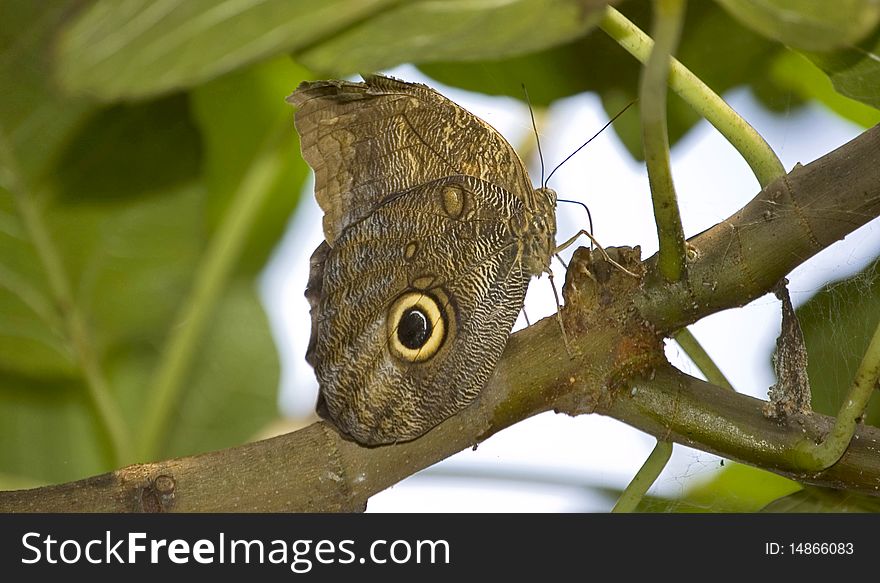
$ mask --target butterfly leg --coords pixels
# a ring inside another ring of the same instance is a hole
[[[526,327],[530,327],[531,325],[530,320],[525,309],[525,307],[521,310],[523,315],[526,322]]]
[[[627,269],[611,258],[589,231],[582,229],[580,231],[559,246],[552,252],[557,255],[570,246],[582,235],[588,237],[607,261],[628,275],[638,278],[638,275]]]
[[[554,257],[558,260],[563,267],[563,268],[567,270],[568,269],[568,265],[563,259],[559,253],[554,253]]]
[[[547,271],[549,280],[552,288],[557,308],[556,313],[556,317],[560,330],[565,348],[570,358],[573,358],[575,355],[568,340],[567,334],[564,325],[561,314],[562,307],[557,289],[555,285],[553,272],[548,269]]]
[[[569,247],[577,241],[582,235],[586,236],[590,239],[592,244],[598,245],[598,244],[592,235],[585,229],[582,229],[576,233],[562,244],[557,246],[552,253],[557,254],[557,255]]]

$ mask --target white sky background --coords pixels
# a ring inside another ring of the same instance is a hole
[[[588,491],[589,486],[624,488],[654,447],[655,439],[613,419],[591,414],[574,418],[548,412],[499,432],[474,450],[463,451],[371,498],[368,511],[411,511],[608,511],[614,501]],[[310,252],[322,241],[321,216],[309,183],[288,231],[263,276],[261,294],[271,319],[282,360],[281,409],[287,416],[302,417],[312,413],[318,388],[311,368],[304,360],[310,330],[309,307],[304,297]],[[560,197],[584,201],[591,210],[597,239],[605,246],[640,245],[645,258],[658,250],[645,165],[634,161],[611,130],[606,131],[558,171],[551,185]],[[672,150],[673,175],[687,238],[694,235],[736,212],[761,189],[742,157],[706,122],[699,123]],[[743,308],[712,315],[690,328],[738,391],[762,398],[774,381],[768,360],[780,325],[779,302],[769,294]],[[818,106],[809,106],[781,116],[765,111],[745,89],[727,93],[724,98],[763,135],[789,171],[797,161],[806,164],[857,136],[862,130]],[[824,283],[854,274],[880,254],[880,225],[874,220],[790,273],[792,299],[796,307],[811,297]],[[609,120],[596,95],[584,94],[556,102],[540,135],[547,172]],[[440,85],[407,65],[388,72],[404,80],[426,83],[492,125],[516,146],[532,133],[528,110],[519,100],[483,96]],[[718,457],[676,444],[672,459],[650,493],[674,496],[697,481],[711,479],[720,466]],[[547,277],[532,281],[525,306],[532,322],[555,312],[555,304]],[[557,210],[559,242],[586,226],[586,214],[579,205],[560,203]],[[699,373],[673,342],[667,344],[667,354],[674,365],[698,377]],[[565,277],[561,265],[553,264],[559,282]],[[539,180],[540,167],[529,168],[534,181]]]

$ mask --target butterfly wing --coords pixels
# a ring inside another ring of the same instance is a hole
[[[325,214],[323,224],[326,241],[314,253],[307,294],[312,308],[312,333],[307,358],[314,367],[321,387],[318,412],[361,443],[376,444],[413,439],[473,401],[492,373],[522,304],[529,277],[545,269],[553,246],[555,194],[532,190],[525,168],[510,145],[489,125],[428,87],[371,75],[363,82],[323,81],[302,83],[288,99],[298,107],[295,118],[304,158],[315,171],[315,196]]]
[[[413,439],[473,401],[492,373],[522,304],[530,275],[522,269],[519,236],[510,228],[511,218],[522,213],[522,200],[500,187],[472,177],[456,175],[442,178],[387,197],[373,212],[344,230],[331,247],[323,243],[314,256],[308,296],[312,305],[312,341],[307,358],[314,367],[321,387],[320,413],[361,443],[378,444]],[[408,314],[429,328],[428,333],[409,343],[405,332],[407,309],[422,310],[423,319]]]
[[[523,198],[527,208],[533,191],[526,171],[515,152],[500,134],[480,119],[428,87],[375,75],[366,77],[363,83],[334,80],[302,83],[287,100],[297,106],[295,124],[300,135],[303,157],[315,171],[315,196],[325,214],[323,223],[326,240],[331,246],[347,226],[369,214],[389,193],[401,192],[449,175],[473,176]]]

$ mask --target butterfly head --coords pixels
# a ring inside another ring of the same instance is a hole
[[[537,276],[549,269],[550,258],[555,247],[556,223],[555,211],[557,199],[556,192],[552,189],[545,187],[534,189],[530,202],[532,207],[529,214],[529,222],[526,227],[523,237],[524,244],[523,253],[524,266],[530,275]]]

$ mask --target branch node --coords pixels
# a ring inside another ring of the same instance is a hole
[[[597,359],[594,351],[584,350],[580,353],[590,355],[590,362],[582,362],[582,367],[594,374],[571,376],[568,383],[573,389],[555,403],[554,410],[572,415],[586,414],[607,406],[621,388],[629,386],[629,378],[649,375],[658,364],[666,364],[662,338],[653,326],[642,318],[632,301],[635,294],[642,287],[646,270],[641,258],[640,248],[612,247],[602,251],[581,247],[575,251],[566,274],[566,281],[563,293],[565,300],[563,315],[566,327],[577,338],[602,330],[611,334],[611,346],[604,359]]]
[[[140,511],[146,513],[160,513],[169,511],[174,502],[175,497],[176,481],[171,475],[165,474],[161,474],[150,481],[149,484],[141,489],[140,498]]]

